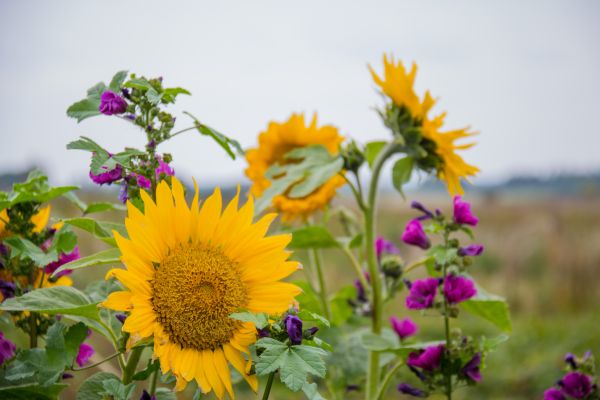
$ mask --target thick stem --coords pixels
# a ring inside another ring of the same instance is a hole
[[[156,391],[157,382],[159,374],[160,369],[156,369],[152,374],[150,384],[149,392],[150,396],[154,396],[154,395]]]
[[[122,377],[122,381],[124,385],[129,384],[132,380],[133,374],[134,376],[139,361],[144,348],[145,347],[137,347],[132,350],[128,360],[123,371]]]
[[[365,228],[365,244],[367,264],[370,275],[371,286],[372,290],[372,325],[371,329],[374,334],[380,334],[382,326],[383,305],[382,290],[382,282],[376,257],[374,245],[375,239],[375,220],[377,205],[377,194],[379,177],[383,166],[385,162],[398,148],[398,144],[393,142],[387,144],[379,153],[374,163],[372,170],[372,175],[367,200],[366,208],[364,212]],[[369,365],[367,378],[366,399],[375,399],[377,394],[379,379],[379,353],[372,350],[369,354]]]
[[[404,361],[403,360],[399,360],[388,372],[383,379],[376,396],[375,400],[379,400],[382,399],[391,381],[391,380],[400,367],[404,365]]]
[[[331,319],[331,313],[328,298],[326,284],[322,267],[321,257],[320,253],[318,249],[311,249],[311,253],[314,266],[317,274],[319,289],[318,287],[319,296],[322,305],[325,318]]]
[[[272,386],[275,374],[275,372],[273,372],[269,374],[267,382],[265,389],[263,393],[262,400],[268,400]]]

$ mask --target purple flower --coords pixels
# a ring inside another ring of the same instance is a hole
[[[561,391],[555,388],[549,388],[551,389],[547,389],[544,393],[544,400],[566,400],[566,398]]]
[[[151,180],[142,175],[134,173],[133,176],[135,177],[137,184],[140,188],[149,189],[151,188]]]
[[[411,208],[421,211],[424,215],[418,218],[421,220],[424,219],[433,218],[434,214],[420,203],[421,202],[413,201],[411,203]]]
[[[127,317],[125,314],[116,314],[115,317],[117,320],[123,324],[125,321]]]
[[[143,390],[143,392],[139,400],[156,400],[156,396],[155,395],[151,395],[145,390]]]
[[[45,266],[45,271],[47,274],[51,274],[55,272],[59,267],[72,261],[78,260],[80,258],[80,254],[78,246],[75,246],[71,253],[61,253],[58,260],[49,264]],[[72,270],[66,269],[57,274],[55,277],[56,278],[72,273]]]
[[[14,282],[0,280],[0,293],[2,297],[1,302],[5,299],[11,298],[15,296],[16,290],[16,286]]]
[[[442,355],[444,351],[444,345],[430,346],[420,353],[415,353],[417,352],[410,353],[407,362],[407,366],[417,367],[430,372],[435,370],[440,367]]]
[[[406,298],[406,305],[408,309],[416,310],[425,309],[432,307],[434,303],[434,300],[438,290],[439,281],[435,278],[428,278],[414,281],[410,286],[410,290],[409,294]]]
[[[101,102],[99,107],[99,111],[103,114],[107,115],[120,114],[125,112],[127,108],[127,103],[122,97],[115,93],[109,90],[106,91],[101,94]]]
[[[270,331],[268,327],[264,327],[266,328],[258,329],[257,328],[257,333],[259,338],[270,337]]]
[[[364,303],[368,303],[368,298],[367,298],[365,289],[362,283],[359,279],[355,279],[353,283],[357,291],[357,298],[360,302]]]
[[[431,244],[429,239],[425,233],[421,224],[419,220],[413,218],[406,226],[404,231],[402,235],[402,239],[405,243],[417,246],[423,249],[428,249]]]
[[[397,317],[393,316],[390,319],[391,326],[402,341],[408,337],[412,336],[418,332],[418,326],[410,318],[406,318],[400,321]]]
[[[402,383],[397,386],[398,391],[401,393],[410,395],[414,397],[419,397],[423,398],[427,397],[427,394],[423,391],[410,385],[406,383]]]
[[[292,345],[299,345],[302,341],[302,320],[298,316],[289,314],[285,317],[284,321],[289,338]]]
[[[382,237],[378,236],[375,242],[375,248],[378,261],[381,259],[382,254],[386,253],[389,254],[400,254],[399,250],[392,242],[388,241]]]
[[[564,361],[568,364],[574,369],[577,369],[576,356],[571,353],[569,353],[565,355]]]
[[[459,248],[458,251],[458,255],[461,256],[478,256],[483,253],[484,247],[485,246],[478,244],[472,244],[467,246]]]
[[[84,366],[95,352],[92,346],[86,343],[82,343],[79,348],[78,353],[76,357],[76,362],[80,368],[81,367]]]
[[[454,221],[459,224],[469,225],[476,226],[478,222],[478,218],[471,212],[471,208],[470,203],[462,201],[460,196],[455,196],[453,200],[454,206]]]
[[[481,379],[480,369],[481,359],[481,353],[476,353],[472,358],[461,370],[461,373],[465,376],[478,383]]]
[[[125,204],[127,201],[129,197],[128,194],[128,184],[126,181],[122,181],[121,184],[118,197],[121,202],[121,203]]]
[[[462,276],[448,275],[444,281],[444,294],[447,300],[451,304],[455,304],[469,299],[473,297],[477,294],[473,281],[469,279]]]
[[[174,170],[170,167],[168,163],[164,162],[161,157],[157,157],[159,164],[155,171],[156,173],[156,180],[158,181],[160,178],[161,174],[164,174],[165,178],[167,176],[173,176],[174,174]]]
[[[587,375],[577,372],[570,372],[565,375],[559,383],[559,386],[561,386],[564,393],[577,399],[583,399],[591,393],[592,389],[592,379]]]
[[[10,359],[14,356],[16,349],[15,344],[9,340],[5,338],[3,332],[0,331],[0,365],[2,365],[6,360]]]
[[[123,168],[119,165],[115,165],[117,166],[109,171],[106,166],[100,167],[106,171],[99,174],[95,174],[90,171],[89,176],[94,183],[101,185],[106,184],[110,184],[121,179],[122,178]]]

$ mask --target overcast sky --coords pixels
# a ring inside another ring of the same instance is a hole
[[[148,76],[163,76],[167,86],[184,86],[194,95],[180,100],[173,111],[189,110],[210,125],[238,139],[245,148],[255,144],[257,134],[272,120],[284,120],[293,112],[319,113],[320,122],[337,124],[342,133],[364,142],[388,135],[372,108],[381,103],[367,69],[367,62],[381,70],[381,55],[387,51],[408,62],[417,61],[420,67],[417,82],[418,90],[429,88],[440,101],[437,110],[448,110],[447,127],[470,125],[481,133],[476,147],[466,153],[466,159],[482,168],[481,181],[501,180],[515,173],[547,174],[562,171],[600,171],[598,119],[600,115],[600,1],[370,1],[188,1],[0,1],[0,72],[3,93],[0,97],[0,171],[14,171],[34,164],[46,168],[55,182],[85,181],[89,154],[64,149],[67,142],[82,134],[93,138],[113,152],[125,146],[142,146],[143,134],[116,118],[98,117],[78,124],[65,116],[66,107],[85,96],[85,90],[97,82],[109,80],[115,71],[125,69]],[[215,144],[191,132],[177,138],[163,148],[175,155],[175,170],[209,182],[242,180],[245,161],[231,162]],[[186,117],[179,115],[178,127],[187,127]]]

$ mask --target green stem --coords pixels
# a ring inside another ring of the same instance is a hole
[[[156,369],[152,374],[150,388],[149,387],[149,392],[150,396],[154,396],[154,395],[156,391],[157,382],[159,373],[159,369]]]
[[[392,379],[399,368],[404,365],[404,361],[403,360],[399,360],[388,372],[383,379],[383,380],[380,386],[375,399],[376,400],[382,399]]]
[[[367,200],[366,208],[364,212],[366,257],[369,271],[372,291],[372,324],[371,329],[374,334],[380,334],[382,327],[383,304],[382,291],[382,282],[377,261],[374,247],[375,237],[375,220],[377,205],[377,197],[378,183],[381,171],[385,162],[391,155],[397,151],[398,147],[397,143],[392,142],[387,144],[380,152],[376,158],[372,170],[372,175]],[[379,379],[379,352],[371,351],[369,354],[369,365],[367,373],[367,382],[366,399],[375,399],[377,394]]]
[[[330,307],[327,296],[327,291],[326,284],[323,271],[322,266],[320,251],[317,249],[311,249],[311,253],[313,264],[315,268],[318,280],[319,289],[318,291],[321,302],[323,309],[324,316],[329,320],[331,319],[331,314]]]
[[[450,326],[448,314],[448,304],[447,300],[445,296],[443,296],[444,318],[445,332],[446,346],[445,350],[446,354],[449,354],[450,344]],[[450,400],[452,399],[452,377],[447,367],[444,372],[446,376],[446,389],[447,399]],[[449,246],[448,233],[447,232],[444,236],[445,247],[447,251]],[[442,274],[444,281],[446,278],[446,261],[442,265]]]
[[[180,134],[188,131],[198,129],[194,126],[192,127],[186,128],[173,133],[169,135],[169,139],[170,139]]]
[[[135,372],[142,353],[144,348],[145,347],[137,347],[132,350],[128,360],[123,371],[122,376],[122,381],[125,386],[130,383]]]
[[[342,249],[347,256],[351,262],[351,264],[354,268],[358,276],[358,278],[362,285],[365,290],[369,290],[369,285],[365,277],[364,272],[358,261],[354,255],[351,250],[344,246],[342,246]]]
[[[419,260],[418,260],[407,267],[403,270],[403,274],[405,274],[417,268],[422,265],[424,265],[432,258],[430,257],[426,257]]]
[[[32,349],[37,347],[37,317],[36,313],[32,312],[31,311],[29,319],[30,329],[29,335],[30,339],[30,348]]]
[[[117,339],[111,328],[101,319],[98,320],[99,324],[108,332],[111,337],[111,340],[115,349],[119,350],[120,347]],[[124,357],[121,351],[117,354],[119,354],[118,360],[121,371],[123,371],[125,367],[125,362]]]
[[[275,374],[275,372],[271,372],[268,377],[268,378],[264,393],[263,392],[262,400],[268,400],[272,386]]]
[[[121,355],[123,353],[119,352],[118,352],[100,361],[88,366],[80,368],[71,368],[72,371],[81,371],[90,369],[100,365],[117,357]]]

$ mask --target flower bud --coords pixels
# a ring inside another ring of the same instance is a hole
[[[414,335],[418,332],[418,328],[417,324],[413,322],[410,318],[405,318],[401,320],[394,316],[389,319],[393,329],[399,337],[401,341],[402,340]]]
[[[125,100],[117,94],[109,90],[106,91],[101,94],[101,102],[99,107],[99,111],[103,114],[108,115],[121,114],[125,112],[127,108],[127,104]]]
[[[316,333],[318,332],[319,328],[315,326],[308,329],[303,332],[303,338],[307,340],[312,340]]]
[[[345,147],[341,149],[341,155],[344,161],[344,169],[350,171],[356,172],[361,166],[364,162],[365,158],[363,153],[359,148],[354,140],[351,140]]]
[[[297,345],[301,344],[302,340],[302,321],[297,315],[288,314],[284,320],[285,325],[290,341],[292,345]]]
[[[410,284],[410,290],[408,295],[406,298],[406,305],[408,309],[417,310],[432,308],[438,290],[439,282],[437,278],[427,278],[420,280],[416,280]]]
[[[429,238],[427,237],[419,220],[413,219],[407,224],[405,229],[402,235],[402,240],[408,244],[417,246],[423,249],[428,249],[431,245]]]
[[[459,248],[458,253],[459,256],[478,256],[483,253],[484,247],[485,246],[478,244],[472,244],[467,246]]]
[[[403,394],[406,394],[415,397],[425,398],[428,396],[425,392],[406,383],[400,383],[397,387],[398,391]]]
[[[564,393],[577,399],[582,399],[587,397],[592,391],[592,380],[590,376],[577,372],[570,372],[565,375],[558,383]]]
[[[462,225],[467,225],[476,226],[478,223],[478,219],[471,211],[471,207],[470,203],[462,201],[460,196],[455,196],[453,200],[454,205],[453,209],[454,219],[455,222]]]
[[[381,263],[381,268],[385,276],[397,279],[402,275],[403,269],[403,263],[402,259],[398,256],[389,255],[384,257]]]
[[[481,380],[480,368],[481,360],[481,353],[476,353],[472,358],[461,370],[461,374],[465,376],[475,382],[480,382]]]
[[[379,261],[384,253],[391,254],[400,254],[400,250],[395,246],[395,244],[387,240],[381,236],[376,238],[375,245],[375,249],[377,258]]]

